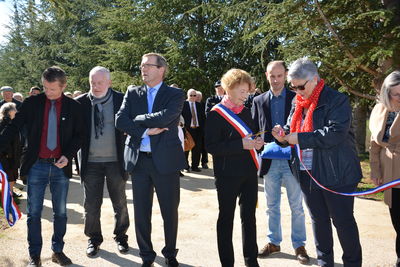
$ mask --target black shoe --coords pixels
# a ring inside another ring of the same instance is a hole
[[[190,172],[189,168],[185,168],[187,169],[184,169],[185,174],[186,173],[190,173]]]
[[[27,266],[28,267],[40,267],[42,266],[40,257],[36,256],[31,256],[29,260],[29,262]]]
[[[144,267],[153,267],[154,265],[152,261],[144,261],[141,266]]]
[[[127,253],[129,250],[129,246],[127,242],[128,241],[117,241],[117,247],[119,252],[123,254]]]
[[[192,167],[191,170],[195,172],[201,172],[201,170],[197,167]]]
[[[93,243],[89,243],[86,251],[86,255],[89,257],[93,257],[97,255],[98,251],[99,251],[100,245],[95,244]]]
[[[202,169],[209,169],[208,165],[206,164],[208,163],[204,163],[203,165],[202,163]]]
[[[175,257],[170,257],[172,258],[165,259],[165,263],[166,263],[168,267],[178,267],[179,265],[179,264]]]
[[[64,266],[72,264],[72,263],[71,259],[66,256],[63,252],[53,252],[52,257],[52,262],[59,264],[60,266]]]

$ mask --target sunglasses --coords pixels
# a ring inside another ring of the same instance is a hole
[[[296,86],[292,86],[290,83],[289,86],[290,90],[295,91],[299,90],[301,91],[305,90],[305,87],[309,80],[308,80],[302,85]]]
[[[196,97],[198,95],[190,95],[190,97]]]

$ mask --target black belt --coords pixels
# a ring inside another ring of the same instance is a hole
[[[39,157],[38,162],[45,163],[51,163],[53,164],[57,162],[59,160],[56,158],[40,158]]]
[[[139,151],[139,153],[147,157],[152,157],[152,152]]]

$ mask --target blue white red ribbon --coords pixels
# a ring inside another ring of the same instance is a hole
[[[235,128],[242,138],[243,138],[248,135],[252,135],[253,134],[250,128],[234,113],[226,107],[220,103],[216,105],[215,105],[212,110],[217,112],[219,114],[230,124]],[[249,151],[255,164],[258,170],[260,168],[260,164],[259,157],[256,150],[254,149],[249,150]]]
[[[7,177],[7,175],[2,168],[1,163],[0,166],[0,182],[2,191],[1,192],[2,201],[2,205],[4,213],[9,225],[12,226],[22,217],[21,213],[18,207],[13,198],[12,192],[10,189]],[[12,218],[11,220],[10,215],[10,213]]]
[[[377,193],[391,188],[395,186],[400,185],[400,179],[397,179],[390,182],[377,187],[365,191],[348,193],[338,192],[330,189],[324,186],[317,181],[307,169],[301,159],[301,152],[300,148],[298,144],[296,144],[295,147],[296,152],[298,156],[300,162],[308,174],[315,183],[321,188],[332,193],[345,196],[363,196]]]

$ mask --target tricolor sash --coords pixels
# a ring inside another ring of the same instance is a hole
[[[1,190],[2,205],[4,213],[9,225],[12,226],[17,222],[17,220],[21,218],[21,213],[18,207],[13,198],[12,193],[10,189],[7,177],[7,175],[2,168],[1,163],[0,165],[0,181],[2,192]],[[10,213],[12,217],[12,221],[10,218]]]
[[[240,135],[243,138],[248,135],[249,135],[253,134],[249,127],[234,113],[229,109],[220,103],[216,105],[215,105],[212,110],[215,111],[224,118],[227,122],[233,126]],[[251,155],[257,169],[257,171],[260,167],[258,156],[258,155],[255,149],[253,149],[248,151]]]
[[[348,193],[338,192],[330,189],[324,186],[317,181],[307,169],[304,164],[301,158],[300,148],[298,144],[296,144],[295,147],[296,152],[298,156],[300,163],[305,169],[305,170],[313,181],[321,188],[332,193],[345,196],[361,196],[373,194],[389,189],[395,186],[400,185],[400,179],[397,179],[390,182],[374,188],[365,191]]]

